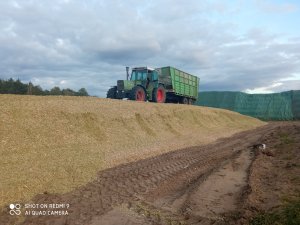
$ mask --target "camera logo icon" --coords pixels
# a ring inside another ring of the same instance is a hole
[[[10,204],[9,207],[10,209],[9,214],[12,215],[20,215],[21,213],[21,204]]]

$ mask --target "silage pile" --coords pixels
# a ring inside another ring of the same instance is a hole
[[[84,184],[94,178],[97,171],[124,163],[142,159],[180,148],[208,143],[222,137],[229,136],[237,132],[263,125],[261,121],[229,111],[187,105],[144,103],[88,97],[51,97],[0,95],[0,184],[0,207],[11,202],[27,201],[37,193],[48,192],[62,193]]]

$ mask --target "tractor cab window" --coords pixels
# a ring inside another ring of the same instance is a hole
[[[147,71],[132,71],[131,78],[131,80],[146,80],[147,78]]]
[[[157,81],[158,79],[158,73],[155,71],[153,71],[152,74],[152,81]]]

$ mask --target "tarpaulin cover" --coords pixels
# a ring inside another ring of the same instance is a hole
[[[242,114],[247,115],[258,118],[264,120],[295,120],[300,119],[300,90],[295,91],[289,91],[280,93],[268,94],[248,94],[240,92],[214,92],[200,92],[198,98],[197,105],[205,106],[209,107],[222,108],[238,112]]]

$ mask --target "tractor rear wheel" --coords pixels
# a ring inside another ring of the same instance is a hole
[[[116,99],[116,97],[117,87],[113,87],[109,89],[107,93],[107,98]]]
[[[154,102],[161,103],[165,103],[166,101],[166,91],[163,85],[159,85],[158,88],[154,88],[153,90],[153,94],[152,99]]]
[[[182,104],[189,104],[189,102],[188,98],[184,97],[182,99]]]
[[[133,88],[130,94],[130,98],[131,100],[140,101],[146,101],[146,93],[144,89],[140,86],[137,86]]]

